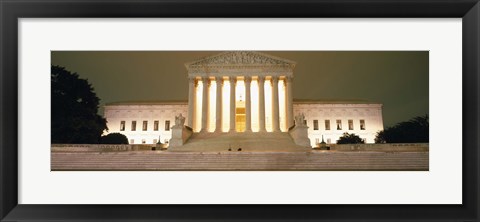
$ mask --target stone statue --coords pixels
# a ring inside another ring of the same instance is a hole
[[[169,147],[169,149],[172,148],[178,147],[184,145],[188,139],[189,139],[193,132],[191,128],[187,126],[183,125],[185,124],[185,117],[182,116],[182,114],[177,115],[179,116],[175,116],[175,124],[172,128],[172,136],[169,142],[168,141]]]
[[[305,147],[311,147],[310,143],[310,139],[308,137],[308,127],[305,122],[305,117],[304,113],[301,113],[295,116],[295,123],[294,127],[289,130],[289,133],[295,144]]]
[[[305,121],[304,123],[305,117],[303,113],[300,114],[296,115],[295,118],[295,125],[298,126],[305,126]]]
[[[183,126],[185,122],[185,117],[182,116],[182,114],[179,114],[179,115],[175,117],[175,126]]]

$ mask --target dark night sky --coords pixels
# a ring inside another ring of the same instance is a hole
[[[388,127],[416,116],[428,114],[429,102],[429,61],[428,52],[349,52],[319,51],[262,51],[269,54],[298,62],[294,71],[293,94],[295,99],[328,100],[366,100],[383,104],[384,126]],[[81,77],[89,80],[101,101],[101,105],[111,102],[133,101],[187,100],[188,88],[187,73],[184,64],[220,52],[156,51],[144,51],[140,52],[128,51],[103,52],[87,51],[56,51],[51,53],[52,65],[64,66],[69,71],[78,73]]]

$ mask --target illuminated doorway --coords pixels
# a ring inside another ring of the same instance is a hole
[[[245,116],[246,111],[245,107],[245,103],[241,101],[239,101],[237,102],[236,115],[236,131],[239,132],[244,132],[246,127],[246,114]],[[240,104],[243,103],[243,107],[239,107],[239,103]]]
[[[235,127],[237,132],[244,132],[246,128],[246,116],[245,95],[245,84],[243,78],[239,78],[239,80],[237,80],[236,95],[236,107],[235,111],[236,111],[235,115],[236,127]]]

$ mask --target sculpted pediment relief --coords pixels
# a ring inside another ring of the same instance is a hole
[[[269,55],[262,53],[250,51],[234,51],[232,52],[226,52],[215,55],[208,57],[186,64],[186,68],[195,68],[209,66],[230,66],[234,65],[255,66],[278,66],[276,65],[285,66],[291,66],[293,69],[295,62],[285,59]]]

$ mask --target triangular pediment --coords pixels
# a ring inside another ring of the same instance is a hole
[[[263,53],[251,51],[232,51],[230,52],[226,52],[207,57],[190,63],[185,64],[187,68],[199,67],[206,66],[220,66],[224,65],[229,66],[233,65],[237,66],[278,66],[276,65],[285,66],[293,66],[297,63],[286,59],[273,56]]]

